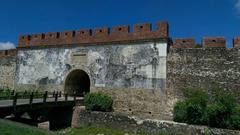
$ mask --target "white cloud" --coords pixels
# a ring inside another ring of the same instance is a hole
[[[238,12],[240,15],[240,0],[236,0],[235,4],[235,8]]]
[[[16,48],[14,44],[10,42],[0,42],[0,50],[5,50],[12,49]]]

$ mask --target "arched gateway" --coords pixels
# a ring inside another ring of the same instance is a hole
[[[71,71],[67,76],[65,80],[65,89],[64,87],[65,92],[69,94],[69,95],[73,95],[73,94],[75,91],[78,96],[83,96],[84,93],[86,93],[90,92],[90,79],[88,75],[85,71],[78,69]]]

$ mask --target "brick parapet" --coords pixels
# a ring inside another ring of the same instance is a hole
[[[233,40],[233,47],[236,48],[240,48],[240,37],[235,37]]]
[[[18,47],[21,48],[27,47],[42,46],[63,45],[84,44],[95,44],[99,43],[118,42],[134,41],[139,40],[165,39],[168,39],[169,30],[168,29],[168,23],[166,22],[159,22],[158,21],[156,30],[152,31],[152,26],[150,23],[140,24],[135,24],[133,30],[133,32],[130,32],[130,26],[126,25],[120,26],[114,26],[110,31],[110,29],[106,27],[102,28],[97,28],[94,30],[88,29],[84,29],[75,31],[55,32],[46,33],[40,34],[36,34],[21,36],[19,36],[19,43]]]
[[[202,46],[205,48],[209,48],[220,47],[225,48],[226,46],[226,39],[223,37],[204,37],[202,41]]]
[[[218,37],[204,37],[202,40],[201,46],[197,44],[196,43],[194,38],[177,38],[173,41],[173,45],[170,46],[173,48],[196,48],[200,47],[207,48],[226,48],[226,39],[224,37],[220,37],[216,36]],[[240,46],[240,38],[236,38],[233,40],[234,48],[238,46]]]
[[[176,38],[174,41],[172,48],[195,48],[196,45],[195,40],[194,38]]]

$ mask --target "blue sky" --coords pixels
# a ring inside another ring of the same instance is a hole
[[[7,46],[17,45],[19,34],[25,34],[60,31],[69,30],[73,30],[83,28],[90,28],[128,24],[132,25],[136,23],[148,22],[155,23],[160,20],[168,21],[170,26],[170,36],[174,38],[181,37],[195,37],[199,43],[203,36],[225,36],[228,40],[228,46],[230,47],[232,43],[232,38],[235,36],[240,35],[240,0],[101,0],[103,1],[97,0],[0,0],[0,49]]]

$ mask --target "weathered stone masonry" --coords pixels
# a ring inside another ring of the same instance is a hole
[[[19,89],[28,89],[32,87],[42,89],[40,88],[50,89],[45,86],[51,86],[51,90],[63,90],[66,76],[71,71],[75,69],[81,69],[88,73],[91,81],[91,87],[129,88],[144,88],[148,89],[159,88],[165,88],[166,80],[166,62],[168,33],[168,24],[164,22],[159,22],[157,25],[157,29],[153,31],[151,28],[151,24],[138,24],[134,26],[134,32],[130,33],[129,30],[129,26],[121,26],[113,27],[110,34],[108,28],[97,28],[93,34],[91,30],[85,30],[39,34],[20,36],[19,40],[18,59],[16,82]]]
[[[3,88],[3,87],[5,88],[9,88],[14,89],[15,80],[16,62],[16,57],[15,57],[17,52],[15,51],[17,50],[8,50],[4,51],[0,51],[0,58],[1,56],[0,61],[0,87]]]
[[[165,22],[158,22],[156,30],[152,30],[151,24],[138,24],[133,27],[134,31],[130,32],[130,26],[116,26],[111,29],[107,28],[98,28],[94,30],[83,30],[60,32],[27,35],[19,37],[19,45],[17,50],[7,51],[0,52],[1,59],[0,60],[1,77],[0,86],[13,88],[17,90],[41,90],[70,92],[74,88],[82,88],[89,78],[90,87],[90,92],[102,91],[113,97],[114,101],[114,112],[146,118],[172,119],[172,109],[175,102],[181,98],[181,93],[180,89],[185,86],[196,86],[205,88],[209,88],[212,82],[216,83],[228,90],[238,94],[240,87],[240,58],[240,41],[238,37],[234,38],[234,48],[230,49],[226,49],[226,41],[224,37],[204,37],[202,43],[202,48],[196,48],[195,38],[184,38],[172,40],[168,35],[168,24]],[[80,83],[73,82],[74,79],[80,80]],[[73,87],[66,86],[73,85]]]
[[[226,41],[224,37],[205,37],[202,41],[202,48],[195,48],[196,46],[195,40],[193,38],[181,39],[175,39],[173,44],[168,54],[167,63],[167,84],[168,88],[172,90],[173,95],[178,98],[182,96],[181,88],[188,86],[201,87],[207,90],[216,84],[222,87],[227,91],[232,92],[237,96],[240,97],[240,92],[239,94],[240,86],[240,51],[239,44],[240,46],[239,38],[235,37],[233,40],[233,48],[226,48]]]
[[[167,86],[171,89],[175,90],[175,94],[181,95],[181,91],[177,91],[181,88],[185,86],[201,87],[207,89],[211,88],[211,85],[215,83],[221,86],[227,90],[234,92],[235,94],[239,96],[240,88],[240,49],[235,48],[231,49],[221,48],[205,48],[193,49],[187,48],[189,49],[170,49],[168,56],[167,65],[168,69],[167,74],[167,82],[168,82]]]
[[[31,88],[33,85],[64,85],[65,78],[69,72],[75,69],[81,69],[87,72],[91,80],[91,87],[99,87],[122,88],[144,88],[148,89],[165,87],[166,77],[166,58],[167,44],[156,42],[147,42],[149,43],[128,44],[120,45],[118,44],[108,45],[64,48],[54,48],[23,50],[19,50],[18,55],[18,60],[16,82],[19,86],[24,86],[25,89],[28,84]]]

